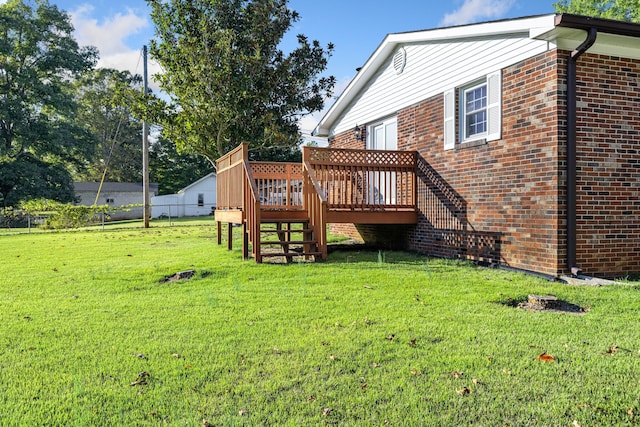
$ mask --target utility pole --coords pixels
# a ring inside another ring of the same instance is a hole
[[[144,210],[143,214],[144,224],[144,228],[149,228],[150,208],[149,174],[149,155],[148,132],[148,127],[146,121],[143,120],[142,126],[143,126],[142,132],[143,156],[143,202]],[[143,92],[146,97],[148,90],[147,63],[147,47],[145,44],[143,47]]]

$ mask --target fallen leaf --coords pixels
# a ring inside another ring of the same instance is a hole
[[[555,358],[551,355],[550,355],[545,352],[537,356],[536,360],[543,362],[554,362],[555,360]]]
[[[613,354],[619,350],[617,349],[619,349],[617,345],[612,345],[614,346],[609,347],[607,351],[608,354]]]
[[[172,356],[176,358],[182,358],[182,357],[181,355],[177,353],[173,353]]]
[[[454,378],[458,379],[464,375],[464,372],[452,371],[451,374]]]
[[[146,356],[142,353],[138,353],[140,354],[134,354],[134,357],[136,357],[140,359],[144,359],[145,357]]]
[[[391,341],[394,340],[395,336],[395,334],[391,334],[387,336],[386,339]]]
[[[243,416],[245,416],[249,414],[249,410],[245,408],[244,408],[240,410],[239,409],[238,415],[242,417]]]
[[[202,424],[203,427],[209,427],[212,425],[207,421],[209,420],[203,419]]]
[[[325,416],[329,416],[333,411],[333,409],[331,408],[324,408],[322,412],[322,415]]]
[[[628,408],[627,413],[628,415],[633,416],[634,416],[635,412],[634,414],[634,409],[632,408]]]
[[[366,289],[368,289],[372,290],[374,289],[370,286],[364,285],[366,286],[362,286]]]
[[[467,387],[463,387],[462,389],[457,390],[457,394],[460,395],[466,395],[471,394],[472,390]]]
[[[377,368],[380,367],[380,364],[375,362],[372,362],[371,365],[373,368]]]
[[[473,384],[476,385],[480,384],[482,382],[479,379],[475,378],[473,379],[472,380]]]
[[[414,338],[410,340],[409,345],[409,346],[414,347],[416,346],[417,340],[418,339]]]
[[[581,427],[581,426],[578,422],[577,420],[573,420],[572,426],[575,427]]]
[[[503,373],[507,375],[511,375],[512,373],[511,371],[505,368],[503,368]]]
[[[361,383],[361,385],[360,385],[362,390],[366,389],[367,385],[367,383]]]
[[[127,254],[128,257],[132,257],[134,255],[130,254]]]
[[[309,396],[307,400],[311,402],[315,401],[316,400],[316,396],[312,395],[310,396]]]
[[[58,269],[57,268],[53,268],[52,272],[53,271],[54,272],[58,272]]]
[[[333,361],[335,360],[335,356],[332,354],[330,354],[329,357],[329,359]]]
[[[422,375],[421,371],[420,371],[417,369],[412,369],[411,372],[411,374],[415,376],[419,376]]]

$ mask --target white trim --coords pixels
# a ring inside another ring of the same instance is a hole
[[[459,132],[461,143],[473,141],[480,139],[485,139],[487,134],[488,122],[488,112],[485,117],[485,131],[476,133],[471,136],[467,135],[467,117],[469,113],[466,108],[467,98],[467,93],[485,86],[486,90],[486,97],[488,98],[488,91],[486,77],[481,80],[472,82],[459,88],[459,111],[458,115],[459,119]],[[484,108],[480,109],[475,112],[483,111],[487,112],[488,99],[487,100],[486,99]]]
[[[501,70],[487,75],[487,130],[486,141],[493,141],[501,138],[501,134],[502,122],[501,118],[502,114],[501,108],[502,90],[501,79],[502,81],[502,73]]]
[[[377,149],[372,146],[374,135],[374,129],[380,126],[383,126],[385,130],[385,138],[386,138],[386,128],[388,125],[394,123],[396,127],[396,137],[394,143],[396,148],[387,148],[387,143],[386,139],[385,140],[385,149],[393,150],[397,150],[398,139],[397,132],[397,115],[392,115],[376,121],[366,127],[367,131],[366,146],[367,149]]]
[[[455,88],[444,92],[444,98],[443,102],[444,106],[444,150],[450,150],[455,148],[456,137],[455,126],[456,119],[455,96]]]

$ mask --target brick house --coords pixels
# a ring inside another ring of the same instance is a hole
[[[640,271],[640,25],[565,14],[531,17],[388,35],[318,124],[314,134],[328,136],[331,148],[415,150],[419,153],[417,188],[418,224],[397,226],[333,224],[333,232],[349,233],[365,241],[391,244],[433,255],[490,262],[554,276],[580,272],[596,276],[619,276]]]

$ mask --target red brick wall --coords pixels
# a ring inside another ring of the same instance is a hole
[[[595,272],[606,275],[619,276],[640,270],[640,64],[636,61],[599,55],[585,54],[579,58],[577,65],[578,92],[577,133],[577,263],[586,273]]]
[[[427,164],[423,175],[433,177],[423,182],[419,197],[421,217],[411,240],[411,248],[441,255],[500,262],[504,265],[556,275],[562,262],[558,254],[563,242],[559,241],[558,231],[562,218],[557,206],[559,202],[558,115],[558,77],[555,52],[548,52],[503,70],[503,113],[502,140],[478,144],[456,145],[456,149],[445,151],[443,147],[443,96],[439,95],[399,113],[398,120],[400,149],[418,149]]]
[[[398,147],[402,150],[418,150],[422,158],[418,190],[419,224],[407,231],[407,248],[434,255],[500,262],[504,265],[554,275],[566,274],[566,223],[566,59],[569,52],[551,51],[503,69],[502,140],[457,147],[453,150],[443,150],[443,95],[438,95],[398,112]],[[578,121],[577,262],[586,274],[617,275],[640,271],[640,89],[640,66],[632,61],[587,54],[578,60]],[[363,148],[364,143],[355,143],[352,132],[346,132],[333,138],[330,145],[338,147]],[[367,238],[376,228],[344,226],[341,230]]]

